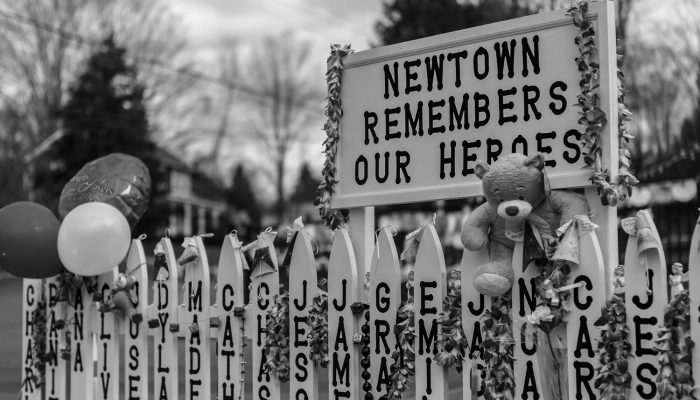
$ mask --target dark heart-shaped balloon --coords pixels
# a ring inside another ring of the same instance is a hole
[[[124,214],[132,230],[147,208],[150,196],[151,181],[148,169],[144,163],[136,157],[119,153],[113,153],[87,163],[64,187],[60,197],[58,213],[63,219],[71,210],[82,204],[90,202],[103,202],[113,206]]]

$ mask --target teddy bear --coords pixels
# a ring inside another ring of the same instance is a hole
[[[589,208],[585,197],[569,190],[550,190],[544,170],[544,156],[539,153],[529,156],[514,153],[501,157],[490,166],[486,162],[480,161],[474,166],[475,174],[481,181],[486,202],[472,212],[462,226],[461,237],[464,247],[472,252],[481,249],[489,242],[489,262],[477,267],[474,274],[473,285],[479,293],[490,296],[501,296],[512,287],[514,276],[512,263],[514,240],[523,240],[523,227],[526,220],[537,230],[542,238],[556,238],[556,229],[576,216],[588,213]]]

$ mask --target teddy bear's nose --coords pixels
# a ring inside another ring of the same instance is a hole
[[[508,206],[505,210],[507,215],[510,216],[514,216],[518,215],[519,211],[519,208],[516,206]]]

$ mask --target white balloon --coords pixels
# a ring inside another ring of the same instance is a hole
[[[97,202],[92,202],[79,205],[67,214],[60,226],[57,242],[59,257],[66,269],[78,275],[87,276],[98,275],[110,271],[123,260],[129,250],[131,232],[127,220],[119,210],[109,204]]]

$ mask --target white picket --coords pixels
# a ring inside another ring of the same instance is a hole
[[[154,280],[152,287],[153,293],[153,302],[148,308],[149,334],[154,337],[153,344],[153,398],[161,400],[178,400],[178,373],[179,369],[178,356],[178,344],[177,333],[172,331],[170,327],[178,327],[178,268],[176,256],[170,239],[166,237],[159,242],[163,249],[169,273],[167,280],[163,281]],[[155,275],[159,271],[154,271]]]
[[[514,365],[513,370],[519,372],[514,374],[515,392],[515,398],[524,400],[544,398],[543,376],[553,372],[540,367],[538,358],[539,344],[539,329],[526,322],[526,317],[534,311],[536,307],[535,279],[538,275],[538,269],[532,262],[523,272],[523,265],[524,247],[522,242],[515,242],[512,262],[514,273],[514,284],[512,290],[512,310],[513,336],[515,343],[513,350]]]
[[[74,291],[74,304],[68,306],[68,317],[71,322],[69,326],[71,340],[69,365],[70,375],[70,393],[72,398],[89,398],[93,395],[95,382],[94,377],[95,337],[93,333],[93,320],[95,316],[95,310],[92,295],[88,293],[87,288],[83,287]]]
[[[272,374],[267,372],[264,367],[266,360],[264,349],[266,335],[265,330],[268,317],[268,311],[274,306],[274,296],[279,294],[279,278],[276,268],[261,260],[258,264],[252,266],[251,279],[250,300],[253,306],[251,310],[252,322],[255,331],[252,343],[253,363],[253,397],[259,399],[276,400],[280,398],[280,381]]]
[[[141,240],[133,240],[126,260],[126,274],[135,280],[134,288],[130,290],[130,302],[128,306],[132,307],[133,316],[125,315],[121,321],[122,330],[125,337],[124,346],[124,398],[128,400],[148,400],[148,333],[146,317],[147,311],[147,287],[148,279],[146,258]]]
[[[422,229],[419,247],[417,251],[414,274],[415,317],[414,317],[416,337],[415,345],[415,374],[416,395],[423,400],[441,400],[447,398],[449,386],[447,379],[447,368],[439,366],[435,361],[440,330],[437,323],[438,318],[443,309],[442,301],[446,293],[446,270],[443,252],[438,235],[433,225],[429,224]]]
[[[340,229],[335,232],[328,268],[328,320],[329,360],[328,374],[329,386],[328,399],[361,399],[361,382],[359,374],[360,362],[359,346],[352,344],[353,334],[360,331],[358,318],[353,315],[351,305],[359,300],[358,270],[353,247],[347,229]]]
[[[469,344],[469,352],[463,363],[463,389],[463,400],[472,400],[483,399],[483,393],[481,389],[481,372],[484,367],[484,362],[476,354],[482,341],[481,328],[481,320],[486,311],[490,309],[492,299],[476,291],[472,284],[474,269],[478,266],[488,262],[489,258],[488,250],[485,246],[483,249],[473,252],[464,250],[460,266],[461,274],[462,318],[462,326]]]
[[[195,236],[194,239],[197,251],[196,261],[185,264],[184,279],[184,289],[182,295],[182,301],[178,310],[179,337],[185,337],[185,398],[207,400],[211,399],[210,340],[210,284],[209,265],[206,253],[206,249],[200,236]]]
[[[637,212],[636,221],[637,229],[647,227],[654,233],[643,241],[634,236],[628,237],[625,259],[625,266],[627,322],[630,329],[629,339],[632,346],[632,356],[629,360],[629,370],[632,376],[630,400],[650,399],[655,397],[657,393],[655,378],[658,372],[658,353],[654,342],[657,338],[658,326],[663,324],[664,309],[668,301],[665,262],[665,257],[658,234],[648,211],[644,210]],[[647,244],[656,245],[641,252]]]
[[[289,270],[289,315],[290,337],[290,399],[318,399],[318,374],[317,369],[308,357],[310,345],[307,336],[311,330],[307,323],[308,312],[313,307],[312,302],[318,291],[317,274],[315,261],[312,249],[312,245],[307,233],[302,230],[297,233],[293,249],[288,249],[292,252]]]
[[[107,312],[98,312],[97,318],[93,319],[93,328],[97,336],[97,363],[96,382],[94,390],[94,398],[102,400],[119,400],[119,340],[118,320],[114,311]],[[101,296],[103,303],[108,304],[111,300],[111,295],[110,288],[115,281],[118,275],[118,270],[116,266],[112,271],[107,272],[98,276],[98,284],[97,289]]]
[[[215,335],[217,342],[218,377],[217,392],[217,398],[223,400],[244,400],[244,368],[245,358],[243,344],[243,322],[239,316],[234,315],[234,309],[244,307],[244,294],[243,255],[241,251],[241,243],[235,234],[225,236],[219,259],[216,292],[216,307],[211,309],[212,317],[218,318],[219,322]]]
[[[372,357],[370,363],[370,369],[373,397],[377,399],[386,394],[389,383],[390,368],[393,362],[391,356],[397,345],[394,329],[397,321],[397,313],[401,300],[400,286],[401,282],[400,266],[395,245],[389,229],[385,227],[379,231],[371,265],[370,278],[369,311],[370,315],[370,344]]]
[[[65,309],[65,302],[59,301],[59,289],[57,277],[52,277],[45,280],[46,306],[47,329],[46,338],[47,342],[46,346],[46,350],[50,357],[46,363],[45,374],[45,397],[53,399],[62,400],[67,399],[67,383],[66,379],[67,371],[67,362],[61,358],[61,350],[66,345],[64,333],[57,324],[61,320],[65,321],[66,310]]]
[[[594,385],[595,371],[599,366],[596,353],[597,345],[597,340],[600,336],[600,329],[593,325],[600,316],[601,308],[605,305],[606,297],[605,269],[602,253],[595,230],[583,232],[579,229],[579,244],[580,264],[569,263],[571,284],[579,284],[583,282],[583,286],[573,289],[570,296],[567,329],[567,351],[569,383],[568,388],[568,399],[597,399],[601,395]]]
[[[691,337],[696,345],[692,349],[692,364],[693,378],[695,382],[700,382],[700,287],[699,283],[700,281],[700,218],[699,218],[694,230],[690,244],[690,248],[688,268],[689,289],[690,313],[690,319]]]
[[[38,279],[23,279],[22,302],[22,335],[21,352],[22,364],[21,379],[22,385],[20,398],[26,400],[37,400],[41,399],[42,392],[41,387],[37,386],[32,377],[38,376],[37,372],[34,368],[34,357],[33,352],[34,340],[33,336],[36,329],[36,322],[33,314],[39,305],[44,293],[42,280]]]

